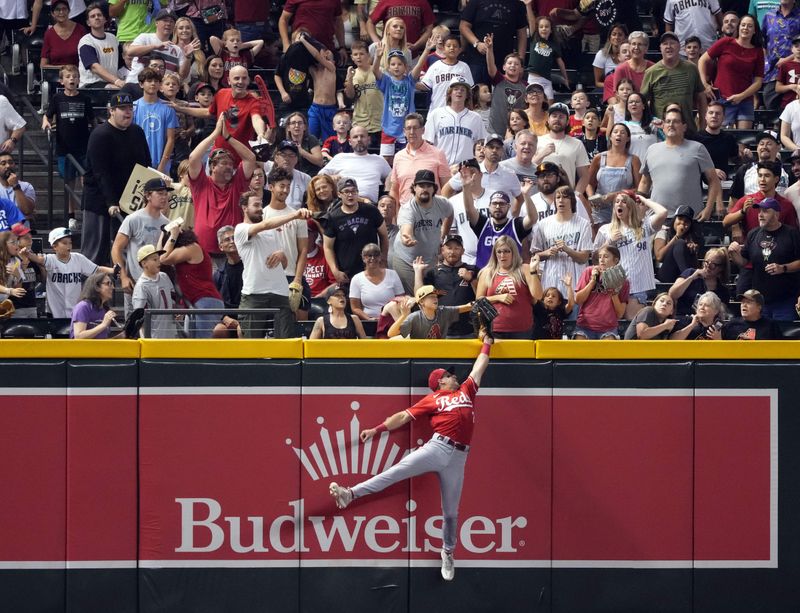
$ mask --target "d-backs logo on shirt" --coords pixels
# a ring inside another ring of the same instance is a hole
[[[495,294],[500,294],[507,293],[516,296],[517,292],[513,277],[507,276],[495,287]]]
[[[764,261],[768,262],[772,252],[776,245],[775,238],[771,235],[765,235],[759,243]]]

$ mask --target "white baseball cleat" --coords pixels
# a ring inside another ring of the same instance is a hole
[[[448,552],[444,549],[441,549],[441,556],[442,562],[441,571],[442,577],[447,581],[452,581],[454,578],[454,560],[452,552]]]
[[[339,486],[336,482],[331,482],[329,489],[329,494],[333,497],[337,507],[340,509],[346,508],[353,500],[353,495],[350,488]]]

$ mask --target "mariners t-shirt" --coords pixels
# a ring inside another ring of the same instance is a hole
[[[426,396],[414,405],[406,410],[413,419],[424,416],[429,416],[431,425],[434,431],[455,441],[464,444],[470,444],[475,420],[474,407],[473,403],[478,391],[478,386],[470,376],[456,391],[437,391]]]

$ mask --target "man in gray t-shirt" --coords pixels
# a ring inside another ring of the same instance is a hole
[[[413,198],[402,206],[398,214],[398,222],[399,230],[393,248],[392,268],[397,272],[407,293],[412,295],[414,288],[414,276],[413,263],[416,258],[421,257],[429,268],[436,264],[442,238],[448,234],[453,220],[453,207],[447,199],[435,196],[436,189],[436,178],[431,170],[421,170],[416,173],[412,188]]]
[[[646,194],[650,193],[651,199],[667,208],[669,218],[673,217],[678,206],[687,205],[701,212],[696,219],[704,221],[711,217],[714,203],[719,200],[721,185],[712,160],[704,145],[685,139],[686,123],[681,110],[672,110],[665,113],[664,124],[666,141],[651,145],[647,150],[642,161],[641,176],[639,191]],[[704,208],[701,179],[704,176],[709,186],[707,203]]]
[[[161,177],[146,181],[144,189],[145,206],[124,219],[112,245],[112,262],[120,266],[120,280],[124,293],[125,315],[131,312],[131,297],[135,283],[143,272],[137,258],[138,249],[146,245],[156,245],[161,235],[161,228],[170,222],[163,212],[169,206],[169,194],[172,190]]]

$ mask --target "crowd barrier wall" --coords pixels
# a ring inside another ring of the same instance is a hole
[[[0,379],[0,609],[16,613],[297,612],[539,611],[556,612],[788,612],[800,602],[800,447],[799,378],[793,343],[506,342],[496,346],[478,398],[474,442],[467,462],[454,581],[448,584],[439,577],[441,512],[436,475],[417,477],[337,512],[326,490],[331,480],[350,485],[392,465],[432,436],[428,424],[419,422],[361,444],[356,434],[422,398],[430,369],[451,363],[464,378],[478,349],[478,342],[297,342],[2,342]]]

